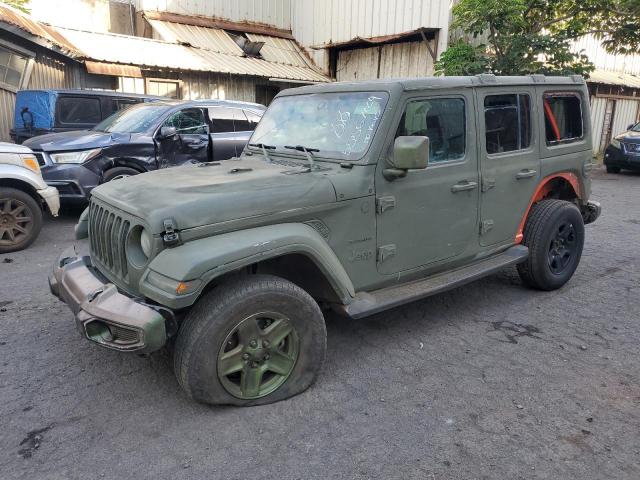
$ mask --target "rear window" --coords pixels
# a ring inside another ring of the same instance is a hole
[[[75,97],[65,96],[59,98],[57,102],[57,116],[58,123],[65,125],[95,125],[101,121],[101,112],[100,99],[95,97]]]
[[[583,120],[580,96],[576,93],[552,93],[544,95],[543,100],[545,115],[545,125],[546,141],[547,145],[552,145],[568,143],[581,139],[583,136]]]
[[[485,109],[486,147],[487,154],[492,154],[519,150],[529,148],[531,137],[530,98],[527,94],[509,94],[507,95],[490,95],[485,98],[484,105]]]

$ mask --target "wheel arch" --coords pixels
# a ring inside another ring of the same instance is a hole
[[[259,273],[280,276],[299,286],[317,299],[348,304],[355,295],[353,284],[337,256],[316,230],[306,224],[290,223],[246,229],[188,242],[181,246],[164,250],[150,262],[148,269],[179,282],[198,279],[201,283],[197,291],[187,295],[167,294],[151,287],[143,280],[140,286],[143,293],[150,298],[173,308],[183,308],[193,305],[202,294],[233,276]]]
[[[569,172],[559,172],[546,177],[540,182],[531,198],[526,210],[519,225],[515,238],[515,243],[520,244],[523,239],[523,235],[524,227],[532,207],[536,203],[545,199],[552,198],[574,202],[583,198],[582,190],[579,179],[575,173]]]
[[[42,205],[42,199],[37,192],[36,188],[28,182],[14,178],[0,178],[0,187],[13,188],[24,192],[31,196],[39,205]]]

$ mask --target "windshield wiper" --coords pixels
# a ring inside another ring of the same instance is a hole
[[[275,146],[269,145],[262,143],[249,143],[248,145],[252,147],[260,148],[265,158],[271,163],[271,160],[267,152],[267,150],[275,150],[276,148]]]
[[[309,167],[310,171],[314,169],[315,169],[315,165],[313,156],[312,152],[318,152],[321,150],[314,148],[308,148],[304,146],[300,145],[296,145],[298,146],[285,146],[286,149],[290,149],[298,151],[303,152],[305,153],[309,162]]]

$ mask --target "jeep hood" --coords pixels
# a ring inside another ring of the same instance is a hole
[[[300,168],[265,162],[259,159],[245,158],[241,160],[222,161],[219,165],[192,164],[150,172],[103,184],[91,191],[94,197],[124,211],[143,219],[156,235],[164,231],[163,220],[172,218],[177,229],[181,230],[249,217],[261,216],[293,209],[336,202],[336,193],[331,181],[321,173],[309,173]]]

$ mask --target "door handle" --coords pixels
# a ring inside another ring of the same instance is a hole
[[[464,180],[452,186],[451,189],[452,193],[455,193],[463,191],[475,189],[478,185],[477,182],[470,182],[466,180]]]
[[[207,142],[197,141],[199,142],[194,142],[186,144],[191,148],[199,148],[207,144],[205,143]]]
[[[521,179],[531,178],[535,176],[538,172],[535,170],[529,169],[525,169],[520,171],[520,172],[516,174],[516,179],[520,180]]]

